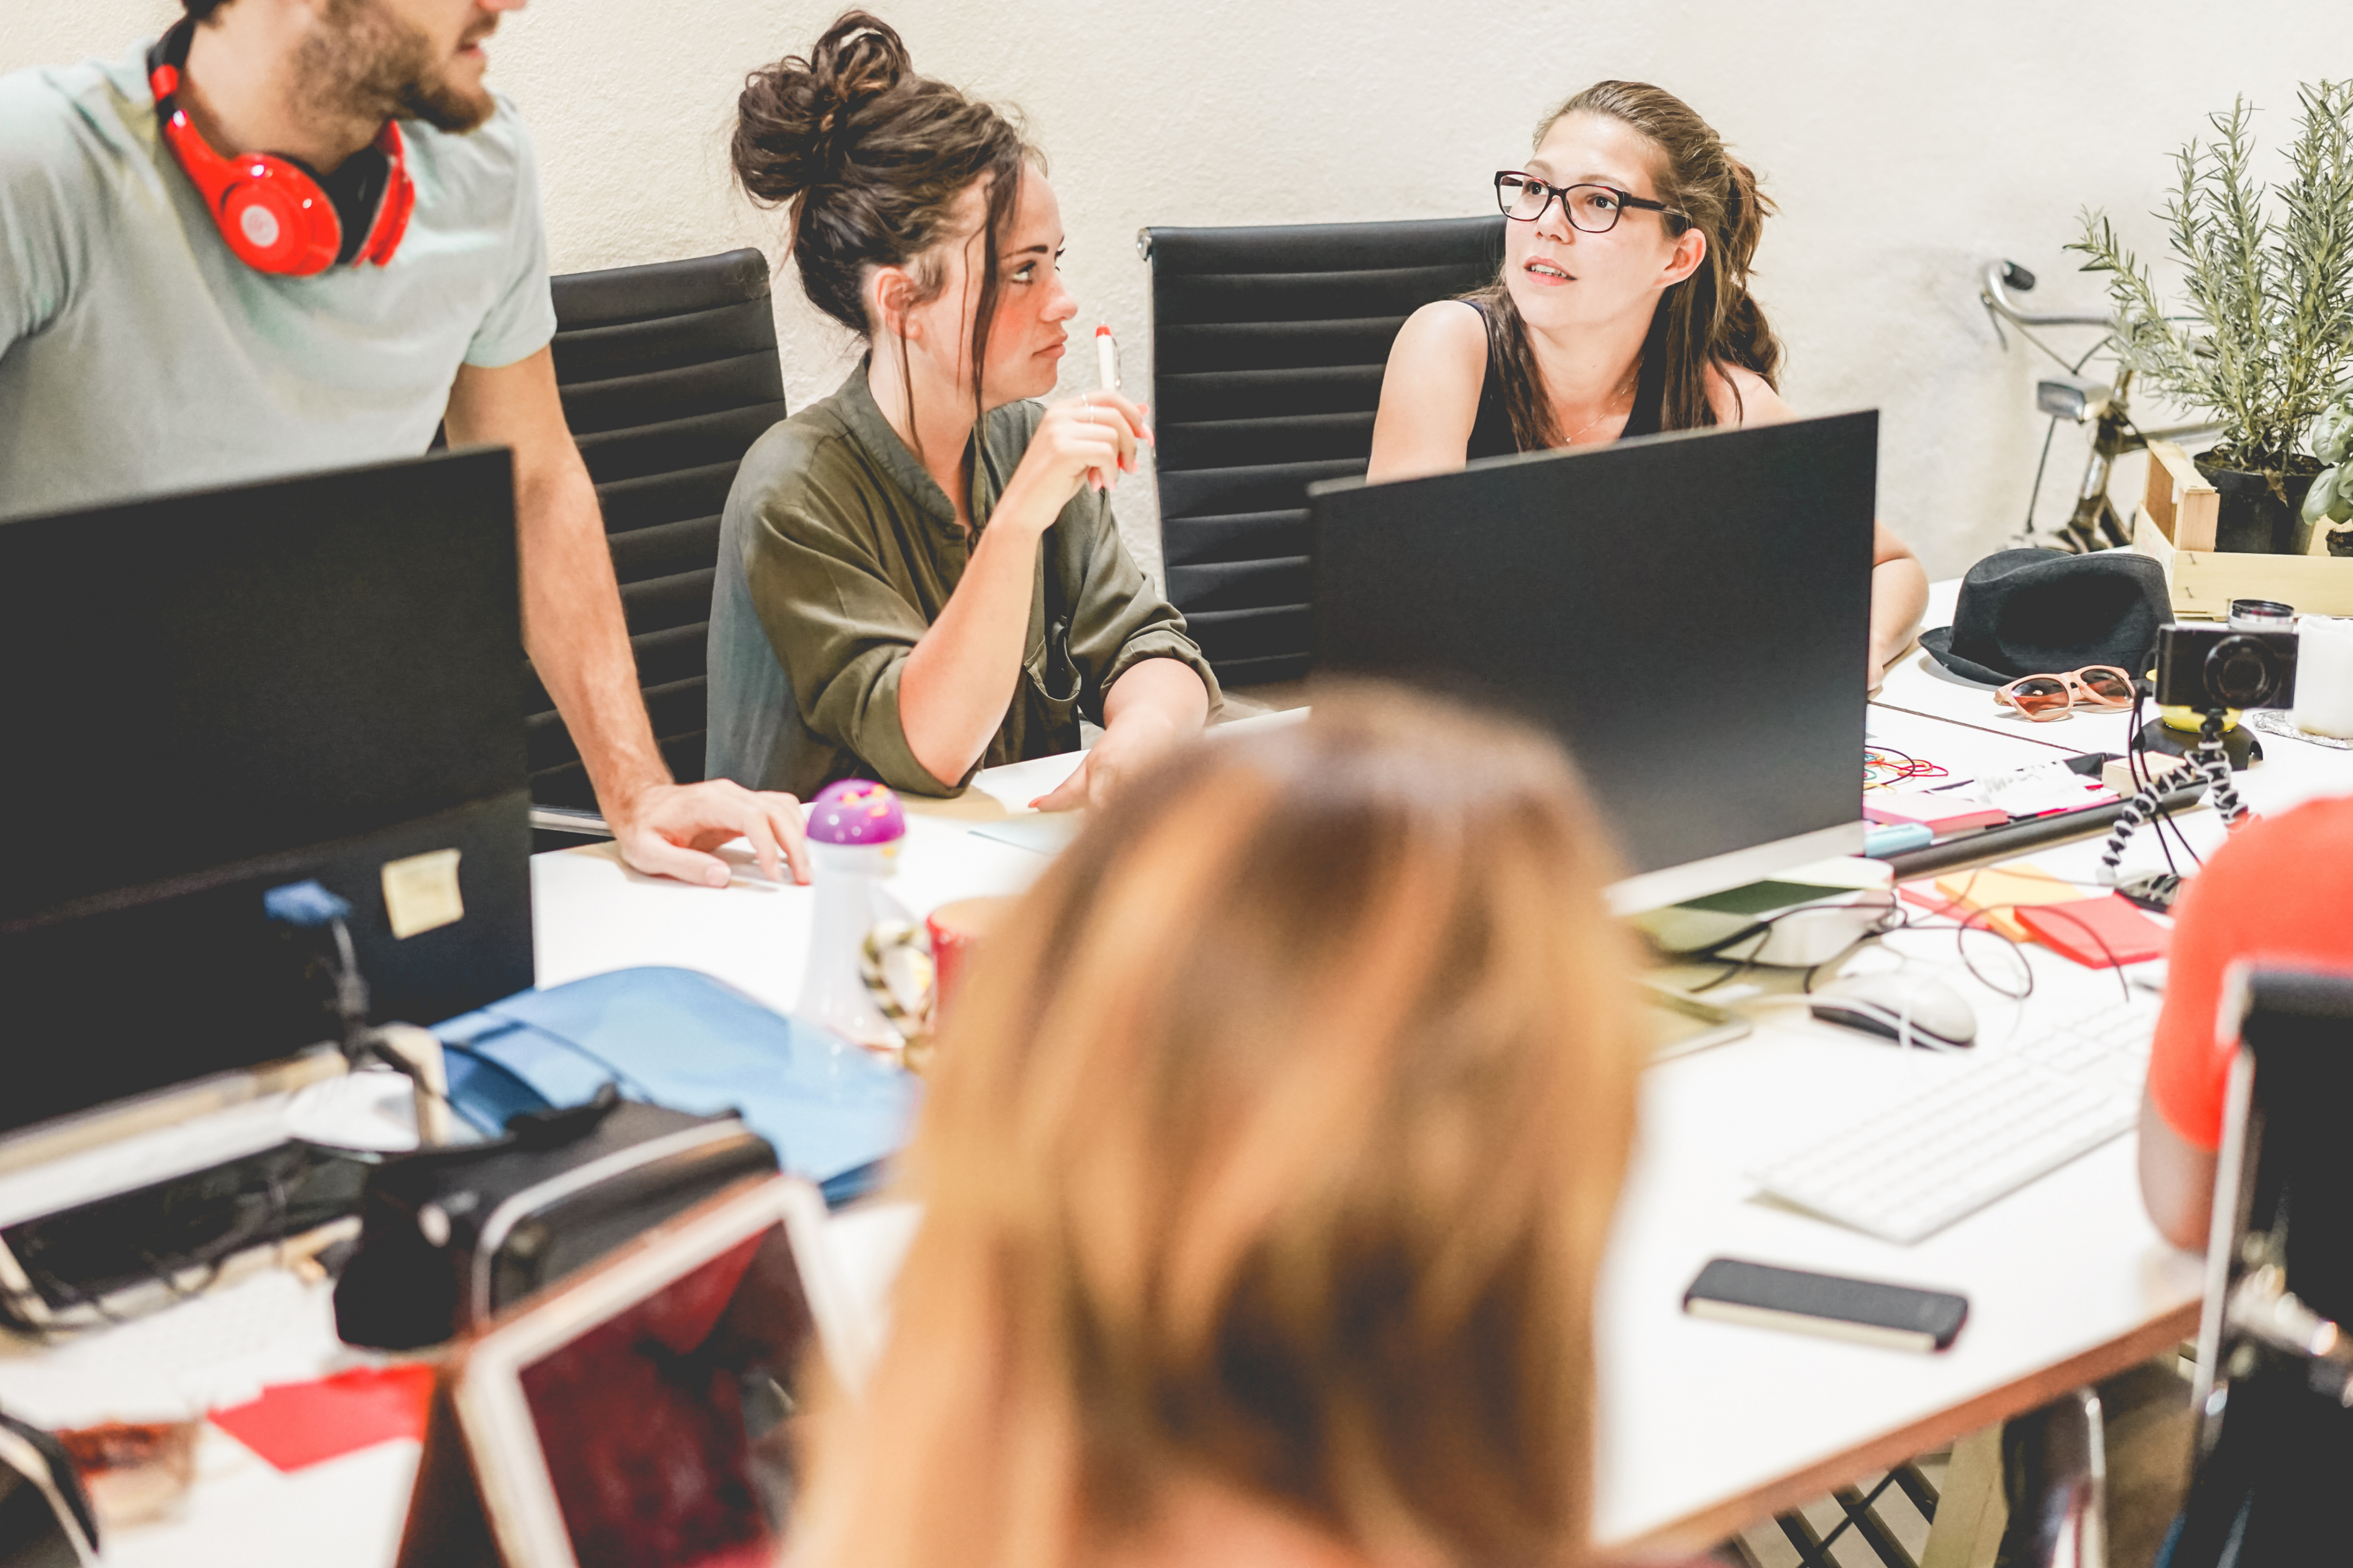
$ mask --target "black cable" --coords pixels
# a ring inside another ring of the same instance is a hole
[[[1829,908],[1852,908],[1857,905],[1807,903],[1778,910],[1713,942],[1663,956],[1684,962],[1710,960],[1725,963],[1725,971],[1698,985],[1683,988],[1684,994],[1697,995],[1718,988],[1762,965],[1758,957],[1774,927],[1783,920]],[[1900,903],[1891,889],[1889,905],[1874,919],[1872,929],[1856,937],[1837,953],[1808,969],[1806,989],[1810,992],[1811,975],[1825,966],[1842,961],[1862,944],[1900,926]],[[1757,946],[1748,956],[1736,959],[1719,958],[1725,949],[1753,940]]]
[[[2202,867],[2202,858],[2172,815],[2172,809],[2160,799],[2158,819],[2161,846],[2163,831],[2168,828],[2194,866]],[[2141,695],[2137,683],[2134,729],[2131,745],[2140,748],[2137,754],[2145,763],[2147,744],[2139,724],[2139,702]],[[2180,876],[2179,866],[2168,855],[2168,868]],[[2148,775],[2153,783],[2155,775],[2152,770]]]
[[[2042,918],[2059,919],[2076,926],[2091,938],[2116,975],[2126,1004],[2129,1005],[2133,1000],[2129,984],[2124,973],[2124,966],[2095,928],[2080,917],[2068,912],[2063,906],[2042,906],[2041,911]]]
[[[2247,813],[2232,780],[2230,764],[2222,739],[2224,715],[2221,710],[2210,709],[2203,713],[2195,765],[2207,776],[2210,799],[2220,811],[2226,828],[2233,828],[2245,819]]]
[[[37,1331],[47,1343],[104,1326],[120,1326],[143,1320],[180,1303],[193,1300],[216,1288],[227,1261],[268,1238],[270,1245],[283,1247],[291,1205],[273,1166],[264,1166],[261,1175],[269,1202],[269,1216],[259,1223],[244,1226],[178,1258],[164,1258],[142,1247],[136,1255],[149,1279],[165,1293],[166,1300],[143,1311],[127,1313],[118,1310],[100,1295],[59,1277],[35,1258],[18,1259],[37,1295],[65,1309],[86,1308],[98,1319],[96,1323],[40,1325]],[[179,1272],[202,1268],[204,1277],[194,1286],[184,1285],[175,1278]],[[248,1186],[226,1201],[231,1204],[255,1191]]]
[[[2141,733],[2141,710],[2144,696],[2139,679],[2136,678],[2134,683],[2134,701],[2130,715],[2126,754],[2128,776],[2137,792],[2153,793],[2154,774],[2145,768],[2146,745]],[[2158,824],[2156,836],[2170,873],[2179,879],[2179,869],[2166,838],[2166,826],[2169,822],[2169,813],[2160,805],[2158,813]],[[2181,833],[2178,824],[2172,824],[2174,834],[2179,838]]]
[[[1728,963],[1723,972],[1701,984],[1683,988],[1685,994],[1697,995],[1718,988],[1757,967],[1754,959],[1742,959]]]
[[[1994,905],[1979,910],[1965,910],[1954,922],[1957,957],[1974,980],[2007,1000],[2022,1002],[2032,995],[2035,983],[2032,966],[2024,954],[2023,946],[2007,933],[1989,924],[1978,924],[1978,918],[2004,909],[2014,909],[2016,905]],[[1994,936],[2007,944],[2017,960],[2025,981],[2023,990],[2012,990],[1993,981],[1977,965],[1967,947],[1966,937],[1972,932]],[[1905,909],[1895,929],[1927,932],[1941,929],[1933,922],[1951,916],[1932,913],[1915,919],[1911,910]],[[1957,895],[1947,898],[1951,908],[1959,910],[1978,872],[1973,870]]]

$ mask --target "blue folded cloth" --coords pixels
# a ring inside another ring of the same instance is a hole
[[[610,1080],[629,1097],[702,1115],[730,1109],[776,1147],[785,1169],[820,1184],[882,1160],[904,1143],[920,1096],[920,1080],[815,1026],[789,1019],[713,977],[680,968],[643,966],[517,994],[437,1026],[433,1032],[454,1050],[449,1064],[452,1102],[470,1120],[497,1128],[531,1096],[553,1105],[582,1104]]]

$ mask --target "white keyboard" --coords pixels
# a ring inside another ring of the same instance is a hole
[[[2014,1040],[1998,1053],[1960,1064],[1934,1088],[1882,1110],[1867,1120],[1751,1173],[1765,1191],[1785,1201],[1892,1242],[1914,1243],[2133,1128],[2137,1121],[2158,1005],[2118,1003]]]

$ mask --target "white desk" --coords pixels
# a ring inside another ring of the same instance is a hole
[[[1606,1541],[1702,1547],[1765,1515],[2142,1360],[2188,1334],[2194,1320],[2198,1268],[2158,1237],[2138,1203],[2132,1139],[2120,1140],[1919,1245],[1902,1248],[1753,1200],[1740,1173],[1760,1154],[1865,1113],[1957,1064],[1899,1053],[1786,1013],[1769,1012],[1752,1038],[1651,1069],[1643,1086],[1643,1132],[1601,1294],[1603,1410],[1597,1526]],[[810,894],[741,884],[718,896],[637,879],[599,850],[577,850],[536,860],[542,977],[550,983],[627,963],[689,962],[783,1004],[802,942]],[[1962,1290],[1972,1299],[1972,1321],[1950,1353],[1922,1357],[1688,1319],[1677,1310],[1683,1290],[1708,1258],[1719,1254]],[[898,893],[918,911],[954,896],[1009,889],[1043,867],[1041,858],[969,836],[966,804],[940,816],[915,815]],[[1987,1048],[1997,1049],[2029,1010],[2088,1010],[2117,994],[2116,979],[2033,948],[2036,995],[2021,1006],[1960,975],[1947,976],[1978,1007]],[[2051,750],[2053,740],[1922,718],[1955,760],[1990,771]],[[2266,742],[2281,761],[2263,773],[2300,794],[2353,789],[2353,753]],[[2034,859],[2060,875],[2089,879],[2098,839],[2037,851]],[[1951,938],[1910,934],[1894,944],[1919,962],[1947,962]],[[2068,733],[2074,749],[2117,749],[2086,722],[2019,728]],[[2211,845],[2221,833],[2211,812],[2187,819],[2194,841]],[[1953,688],[1955,710],[1992,705],[1981,689]],[[2158,863],[2154,839],[2143,838],[2127,864]]]
[[[1995,703],[1991,689],[1952,676],[1924,651],[1916,649],[1890,668],[1875,701],[1885,710],[1944,720],[2008,740],[2004,755],[2024,744],[2073,752],[2126,752],[2132,725],[2129,712],[2080,710],[2061,721],[2036,724]],[[2353,752],[2313,741],[2258,732],[2264,762],[2237,776],[2238,789],[2251,810],[2278,813],[2315,795],[2353,792]],[[1924,626],[1948,626],[1958,580],[1934,584]],[[2144,707],[2143,719],[2154,718],[2154,709]]]
[[[1603,1405],[1596,1527],[1605,1542],[1705,1547],[1739,1527],[2143,1360],[2188,1334],[2195,1323],[2199,1269],[2156,1234],[2138,1201],[2133,1138],[2120,1139],[1912,1247],[1883,1243],[1754,1199],[1740,1173],[1762,1155],[1865,1114],[1958,1064],[1882,1048],[1784,1014],[1770,1014],[1750,1039],[1651,1069],[1645,1076],[1641,1137],[1600,1300]],[[1971,1298],[1971,1321],[1950,1352],[1926,1358],[1689,1319],[1674,1310],[1683,1288],[1716,1254],[1957,1290]],[[1955,770],[1989,771],[2064,751],[2124,751],[2128,718],[2085,714],[2047,725],[2001,716],[1986,688],[1955,681],[1916,651],[1889,673],[1873,724],[1917,735]],[[1978,1008],[1983,1047],[1997,1049],[2021,1017],[2088,1009],[2118,994],[2115,978],[2031,947],[2037,991],[2025,1005],[2007,1002],[1958,970],[1941,972]],[[2353,793],[2353,752],[2266,734],[2266,763],[2239,777],[2241,793],[2255,811],[2277,811],[2316,795]],[[2091,882],[2102,838],[2038,848],[2026,857],[2055,875]],[[1926,963],[1951,957],[1950,937],[1915,933],[1887,944]],[[2179,818],[2192,844],[2204,852],[2224,837],[2215,813],[2199,809]],[[2143,829],[2126,853],[2127,872],[2163,865],[2153,831]],[[1937,584],[1926,626],[1947,625],[1957,583]]]
[[[1599,1531],[1608,1542],[1699,1546],[1845,1481],[2144,1359],[2188,1332],[2195,1313],[2196,1267],[2160,1241],[2143,1215],[2134,1179],[2132,1140],[2119,1140],[1915,1247],[1897,1247],[1754,1200],[1740,1174],[1756,1155],[1861,1115],[1953,1064],[1904,1054],[1785,1014],[1769,1014],[1752,1038],[1652,1068],[1643,1082],[1643,1130],[1601,1289]],[[781,1006],[794,1000],[814,894],[744,877],[720,893],[638,878],[601,847],[537,857],[533,864],[540,979],[549,984],[626,964],[678,963],[706,970]],[[202,1451],[206,1479],[175,1520],[117,1533],[110,1562],[184,1568],[388,1563],[417,1451],[396,1443],[284,1478],[209,1428]],[[1972,1320],[1951,1352],[1927,1358],[1683,1318],[1680,1294],[1707,1258],[1719,1254],[1955,1289],[1971,1297]],[[913,814],[896,891],[917,912],[953,897],[1018,889],[1045,867],[1042,857],[971,835],[974,823],[1005,814],[997,801],[970,798]],[[2265,740],[2276,761],[2245,786],[2258,808],[2327,788],[2353,792],[2353,754]],[[2023,743],[2115,750],[2095,720],[2035,727],[2052,737],[1920,720],[1964,762]],[[2116,982],[2036,950],[2034,1009],[2093,1006]],[[1973,724],[1991,707],[1981,690],[1924,687],[1936,678],[1906,666],[1889,678],[1888,700],[1923,713],[1943,701]],[[1978,1007],[1986,1049],[1999,1048],[2023,1011],[1960,976],[1954,982]],[[2034,860],[2064,876],[2088,876],[2097,840],[2035,852]],[[1047,762],[995,783],[1013,800],[1050,786],[1059,765]],[[2188,820],[2192,837],[2211,844],[2220,826],[2203,811]],[[1907,936],[1898,945],[1934,963],[1926,937]],[[9,1398],[12,1363],[0,1355],[0,1403]],[[2145,837],[2132,863],[2157,857]]]

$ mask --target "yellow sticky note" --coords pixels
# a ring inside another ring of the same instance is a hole
[[[445,848],[385,863],[381,869],[382,889],[392,933],[398,940],[459,921],[464,912],[459,878],[459,849]]]
[[[1983,922],[2020,942],[2031,940],[2031,935],[2010,910],[2015,908],[2078,900],[2087,896],[2087,890],[2030,864],[2019,863],[2010,866],[1950,873],[1936,879],[1936,891],[1971,910],[1990,910]]]

